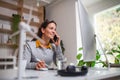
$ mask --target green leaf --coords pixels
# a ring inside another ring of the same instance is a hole
[[[116,9],[116,12],[119,12],[120,11],[120,7]]]
[[[107,54],[113,55],[114,54],[110,51],[111,52],[107,52]]]
[[[86,62],[86,65],[90,67],[94,67],[96,62],[94,61],[89,61],[91,62]]]
[[[104,61],[99,60],[99,63],[101,63],[103,67],[107,67],[108,66],[106,62]]]
[[[100,59],[100,55],[98,49],[96,52],[96,60],[99,60]]]
[[[120,58],[120,54],[116,56],[119,60]]]
[[[78,66],[83,66],[85,64],[83,60],[81,60],[78,62]]]
[[[118,50],[112,49],[112,52],[115,53],[120,53],[120,51]]]
[[[119,60],[116,58],[115,59],[115,63],[118,64],[119,64]]]
[[[120,45],[118,45],[118,49],[120,49]]]
[[[83,50],[82,46],[81,48],[77,49],[80,51]]]
[[[76,58],[79,60],[81,59],[82,55],[83,54],[78,53],[80,54],[77,54]]]
[[[108,66],[107,63],[103,62],[103,67],[107,67]]]
[[[118,50],[115,51],[118,53],[120,53],[120,51]]]
[[[113,49],[111,51],[114,53],[117,51]]]
[[[96,63],[95,61],[91,63],[91,67],[94,67]]]

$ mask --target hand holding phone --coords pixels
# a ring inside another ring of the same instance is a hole
[[[53,43],[57,46],[60,45],[60,37],[56,32],[55,35],[53,39]]]
[[[55,35],[53,40],[56,42],[58,39],[59,38]]]

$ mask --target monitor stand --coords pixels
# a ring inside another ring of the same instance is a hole
[[[100,47],[105,57],[107,64],[107,68],[97,68],[101,70],[102,69],[106,69],[106,70],[110,69],[110,64],[106,54],[105,53],[101,44],[101,42],[98,36],[95,34],[96,40],[97,40]]]

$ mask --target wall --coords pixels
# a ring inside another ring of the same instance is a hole
[[[76,32],[76,23],[75,16],[76,18],[75,13],[75,0],[57,0],[59,1],[55,3],[48,6],[46,6],[46,19],[54,20],[56,21],[58,25],[57,30],[63,41],[66,51],[65,50],[65,55],[68,59],[68,63],[72,62],[76,63],[76,61],[75,57],[77,53],[77,47]],[[85,6],[87,9],[88,13],[90,17],[91,22],[94,24],[94,15],[99,12],[114,6],[119,4],[120,2],[120,0],[102,0],[98,2],[96,2],[88,6],[87,5]]]
[[[57,25],[57,30],[63,41],[65,49],[65,56],[67,57],[68,61],[68,63],[72,63],[70,62],[76,63],[77,46],[76,33],[76,25],[75,10],[75,0],[59,0],[57,4],[57,2],[48,6],[46,6],[46,19],[53,20],[55,20],[58,26]]]

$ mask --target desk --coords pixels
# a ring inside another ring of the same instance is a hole
[[[25,79],[26,80],[44,80],[42,79],[47,80],[94,80],[98,79],[96,80],[100,79],[111,80],[109,79],[113,80],[113,78],[111,77],[118,78],[114,80],[120,79],[120,68],[110,68],[109,70],[107,69],[89,69],[89,70],[86,76],[82,76],[68,77],[63,77],[59,75],[57,75],[57,71],[55,70],[41,71],[30,70],[26,70],[25,75],[24,73],[25,78],[27,76],[29,76],[27,77],[32,76],[37,78]]]
[[[31,70],[27,70],[21,75],[23,75],[23,79],[21,80],[102,80],[100,79],[105,80],[116,80],[120,79],[120,68],[110,68],[109,70],[107,69],[89,69],[87,74],[85,76],[81,76],[69,77],[63,77],[59,75],[58,75],[56,70],[41,71]],[[7,78],[8,78],[9,78],[9,79],[3,79],[6,80],[14,80],[16,79],[11,79],[9,77],[13,75],[13,73],[16,74],[15,72],[9,72],[9,74]]]

